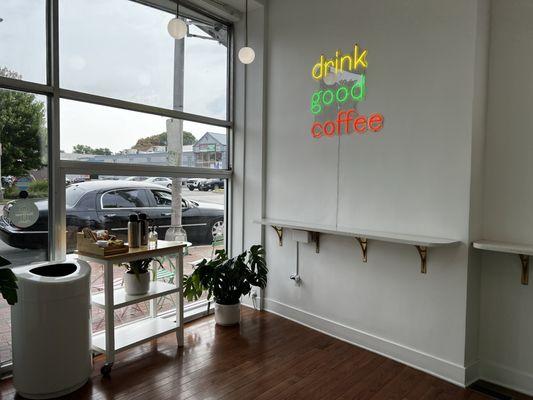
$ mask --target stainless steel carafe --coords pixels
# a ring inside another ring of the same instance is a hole
[[[137,214],[130,214],[129,218],[128,227],[128,244],[130,248],[136,248],[140,247],[141,243],[141,231],[140,227],[139,218]]]
[[[138,216],[139,220],[140,232],[140,245],[143,246],[147,246],[148,242],[149,227],[149,223],[147,219],[147,215],[144,213],[140,213]]]

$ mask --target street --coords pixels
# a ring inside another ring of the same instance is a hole
[[[191,200],[202,203],[209,203],[223,205],[225,200],[224,192],[222,191],[217,192],[213,191],[202,192],[197,190],[191,191],[187,188],[183,187],[182,196],[186,199]]]

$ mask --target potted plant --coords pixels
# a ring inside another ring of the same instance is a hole
[[[241,296],[249,294],[253,286],[266,287],[268,271],[264,256],[265,252],[261,245],[254,245],[247,251],[233,258],[229,258],[224,250],[217,250],[215,258],[211,260],[203,259],[194,270],[192,274],[184,276],[183,284],[185,297],[190,301],[197,300],[201,297],[203,292],[207,290],[207,299],[210,300],[212,296],[215,301],[215,320],[217,324],[225,326],[238,324],[240,320],[240,300]]]
[[[124,276],[124,285],[126,294],[131,295],[142,295],[148,293],[150,286],[150,275],[149,271],[152,260],[160,264],[158,260],[151,258],[137,260],[122,264],[126,269],[126,273]]]
[[[0,256],[0,292],[9,305],[13,305],[17,303],[18,299],[17,292],[18,287],[16,282],[17,280],[16,276],[10,268],[4,268],[12,264],[7,260]]]

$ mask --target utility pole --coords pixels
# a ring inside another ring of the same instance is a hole
[[[165,240],[171,240],[182,241],[186,240],[186,233],[182,226],[182,178],[172,178],[172,203],[171,226],[167,231],[165,235]],[[183,111],[184,95],[184,60],[185,38],[183,39],[174,41],[174,73],[173,96],[173,109],[177,111]],[[183,140],[183,120],[169,119],[167,122],[167,149],[168,165],[180,167],[182,162]],[[185,37],[193,37],[217,41],[226,47],[228,43],[227,31],[203,24],[194,23],[196,27],[205,32],[209,36],[201,36],[189,34]]]
[[[172,178],[172,203],[171,226],[167,231],[165,235],[165,240],[187,241],[186,233],[182,226],[182,178]],[[183,111],[184,93],[184,51],[185,39],[180,40],[174,40],[174,74],[173,97],[173,108],[177,111]],[[169,119],[166,124],[167,132],[167,150],[168,164],[174,166],[181,166],[183,143],[183,121],[178,119]]]

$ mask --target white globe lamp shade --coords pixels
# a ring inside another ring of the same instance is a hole
[[[249,64],[253,62],[255,58],[255,51],[250,47],[244,47],[239,50],[238,55],[239,60],[244,64]]]
[[[171,36],[175,39],[179,40],[185,38],[187,34],[187,24],[181,19],[177,18],[173,18],[173,19],[169,21],[168,26],[167,28],[170,35]]]

